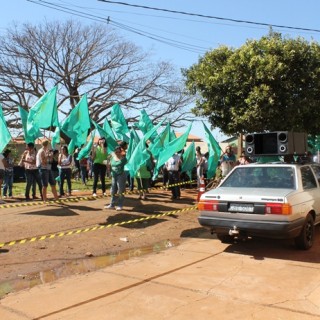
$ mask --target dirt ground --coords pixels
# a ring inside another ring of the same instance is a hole
[[[181,200],[171,200],[171,191],[159,189],[151,189],[147,200],[139,200],[136,193],[126,195],[123,211],[102,208],[108,203],[109,198],[98,194],[97,198],[82,193],[58,203],[43,204],[42,201],[27,203],[21,199],[7,201],[8,207],[0,207],[0,243],[4,244],[0,249],[1,268],[0,281],[0,297],[7,293],[49,281],[75,273],[89,272],[102,267],[107,264],[114,263],[129,258],[133,255],[139,255],[158,251],[174,245],[186,237],[195,236],[199,233],[207,232],[198,224],[196,207],[197,189],[182,189]]]

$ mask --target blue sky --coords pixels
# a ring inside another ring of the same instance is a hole
[[[22,23],[26,22],[37,23],[45,20],[64,20],[70,18],[81,20],[85,23],[94,23],[88,18],[88,14],[95,19],[101,20],[110,18],[111,25],[126,39],[134,42],[146,51],[151,51],[153,60],[168,60],[178,68],[187,68],[196,63],[204,52],[222,45],[233,47],[240,47],[248,39],[258,39],[269,32],[269,25],[287,26],[293,28],[314,29],[319,31],[298,30],[287,28],[273,27],[273,30],[294,38],[300,36],[308,40],[320,41],[320,21],[319,17],[320,1],[316,0],[301,1],[295,0],[184,0],[165,0],[159,1],[143,0],[121,0],[129,5],[122,5],[94,0],[48,0],[44,1],[34,0],[9,0],[3,1],[0,16],[0,32],[4,33],[6,28],[13,22]],[[135,7],[131,5],[137,5],[196,14],[194,15],[181,14]],[[192,134],[204,137],[204,133],[201,125],[193,124]],[[214,130],[215,138],[220,141],[225,137],[219,130]],[[252,23],[244,23],[229,21],[229,19],[254,22]],[[205,18],[197,15],[206,15],[223,19]],[[72,10],[73,14],[60,11],[62,10]],[[87,19],[74,14],[86,15]],[[60,10],[55,10],[46,6],[54,7]],[[254,23],[262,23],[267,25],[258,25]],[[131,32],[126,29],[135,30]]]

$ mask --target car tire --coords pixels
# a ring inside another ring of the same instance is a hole
[[[313,244],[314,240],[314,238],[315,230],[313,217],[309,213],[306,217],[303,227],[299,236],[295,238],[295,243],[298,249],[307,250],[311,248]]]
[[[223,243],[227,243],[229,244],[234,243],[234,237],[227,234],[219,233],[216,234],[218,239]]]

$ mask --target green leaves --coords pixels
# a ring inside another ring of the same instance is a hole
[[[196,107],[191,110],[195,115],[207,117],[214,127],[218,127],[226,134],[231,134],[272,130],[289,130],[306,131],[310,133],[320,133],[320,45],[314,42],[310,43],[301,38],[293,39],[285,38],[271,30],[269,34],[258,40],[249,40],[241,47],[237,49],[221,47],[209,52],[199,59],[199,63],[184,71],[186,85],[190,92],[197,96]]]

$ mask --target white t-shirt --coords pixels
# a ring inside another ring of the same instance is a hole
[[[70,155],[67,156],[63,154],[62,153],[60,157],[61,161],[61,166],[59,166],[63,169],[71,168],[72,166],[72,156]]]
[[[196,158],[197,164],[198,166],[203,158],[202,154],[196,153]]]
[[[179,166],[181,161],[180,156],[178,154],[174,154],[165,164],[168,171],[177,171],[179,170]]]
[[[39,168],[41,167],[41,155],[42,149],[41,149],[37,152],[36,159],[36,167]]]
[[[4,158],[3,154],[0,154],[0,170],[5,170],[5,167],[3,161]]]
[[[45,169],[50,170],[51,168],[51,163],[49,157],[48,150],[46,150],[43,148],[41,148],[38,152],[36,158],[36,164],[37,168]],[[45,165],[43,162],[42,156],[43,158],[43,153],[46,161]]]

